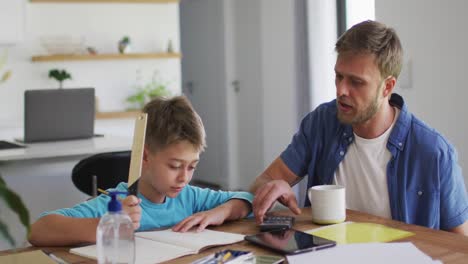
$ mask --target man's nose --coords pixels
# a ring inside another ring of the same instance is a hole
[[[348,96],[349,92],[349,90],[347,82],[346,82],[344,78],[343,80],[336,82],[336,90],[337,98],[343,96]]]

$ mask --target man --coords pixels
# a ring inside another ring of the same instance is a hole
[[[337,42],[335,48],[338,54],[335,69],[336,100],[321,105],[303,119],[299,129],[286,149],[255,181],[250,190],[255,194],[253,207],[257,222],[261,223],[266,212],[276,200],[287,206],[296,214],[300,213],[295,196],[290,187],[308,175],[307,187],[323,184],[338,184],[346,186],[346,198],[347,208],[385,217],[405,222],[468,235],[468,200],[461,170],[457,162],[457,151],[438,133],[429,127],[409,112],[401,96],[392,93],[401,70],[402,60],[402,46],[394,30],[374,21],[366,21],[351,27]],[[306,199],[306,206],[311,204]]]

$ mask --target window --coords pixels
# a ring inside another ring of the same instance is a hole
[[[347,29],[360,22],[366,20],[375,20],[375,0],[346,0],[346,29]]]
[[[375,0],[336,0],[337,12],[337,29],[338,37],[342,35],[345,31],[354,25],[362,21],[367,20],[375,20]]]

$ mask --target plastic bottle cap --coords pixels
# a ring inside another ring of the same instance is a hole
[[[119,212],[123,209],[122,208],[120,201],[117,199],[117,195],[122,194],[128,194],[127,192],[119,191],[110,191],[109,194],[111,198],[111,199],[108,204],[108,211],[111,212]]]

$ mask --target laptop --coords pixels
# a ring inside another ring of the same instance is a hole
[[[95,100],[95,93],[94,88],[80,88],[68,89],[26,90],[24,96],[24,143],[65,140],[90,138],[94,136]]]

